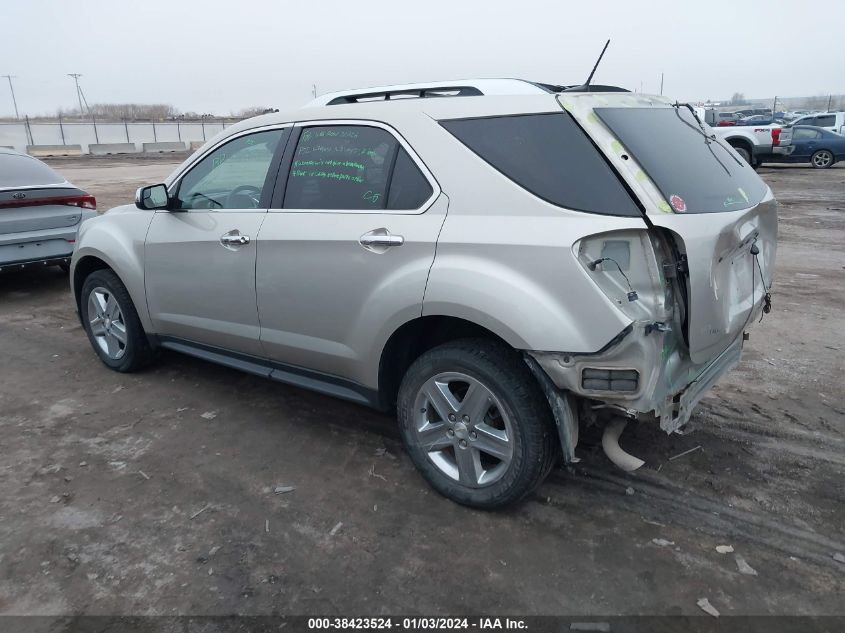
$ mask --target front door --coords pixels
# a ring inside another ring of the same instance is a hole
[[[434,259],[437,238],[449,204],[426,169],[386,126],[362,123],[354,125],[311,124],[298,129],[300,136],[276,189],[284,189],[283,199],[276,198],[258,237],[257,292],[261,326],[261,338],[266,354],[276,362],[343,377],[369,388],[375,387],[379,355],[385,338],[402,324],[420,315],[427,276]]]
[[[145,284],[149,311],[157,334],[251,355],[261,355],[255,288],[256,238],[266,215],[275,175],[268,177],[276,152],[281,151],[288,129],[282,128],[243,134],[214,149],[190,168],[170,189],[172,209],[156,213],[148,233],[145,246]]]

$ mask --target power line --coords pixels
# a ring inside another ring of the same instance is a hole
[[[83,104],[83,99],[81,89],[79,85],[79,79],[82,75],[78,73],[68,73],[67,76],[72,77],[75,82],[78,101],[79,105],[79,109],[80,115],[84,115]]]
[[[15,115],[16,119],[20,119],[13,86],[12,81],[13,78],[17,78],[15,76],[7,74],[1,76],[7,78],[9,84],[15,111]]]

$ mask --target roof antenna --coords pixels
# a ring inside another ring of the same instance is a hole
[[[593,68],[584,85],[585,87],[589,86],[596,70],[601,61],[610,42],[610,39],[608,39],[601,52]]]
[[[592,79],[610,43],[610,39],[608,39],[603,48],[585,83],[578,86],[573,86],[565,89],[563,92],[589,92]]]

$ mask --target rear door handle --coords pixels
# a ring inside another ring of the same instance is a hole
[[[404,237],[400,235],[391,234],[387,228],[379,228],[366,233],[359,238],[359,243],[366,248],[373,250],[378,250],[382,251],[395,246],[400,246],[404,244]]]
[[[251,241],[249,235],[243,235],[236,229],[221,236],[220,241],[223,245],[229,248],[235,247],[247,244]]]

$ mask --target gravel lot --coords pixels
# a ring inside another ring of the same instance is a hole
[[[773,312],[752,329],[744,360],[699,406],[688,434],[667,437],[648,425],[628,426],[622,446],[648,463],[632,476],[616,470],[602,454],[596,434],[587,433],[578,451],[583,460],[575,472],[557,471],[533,498],[507,513],[474,512],[440,498],[422,481],[403,452],[393,420],[370,410],[170,353],[143,374],[121,375],[108,371],[93,354],[72,308],[65,276],[56,268],[0,273],[0,451],[0,614],[282,614],[483,613],[597,615],[622,614],[702,614],[695,602],[704,596],[723,614],[845,614],[845,565],[832,557],[845,551],[845,406],[842,401],[845,358],[845,167],[823,171],[787,166],[760,169],[781,202],[781,229]],[[108,159],[53,160],[68,179],[96,194],[101,210],[130,200],[137,185],[159,181],[175,167],[174,159]],[[740,573],[737,555],[757,572]],[[292,493],[274,494],[276,485],[294,486]],[[718,554],[716,545],[733,545],[734,553]]]

